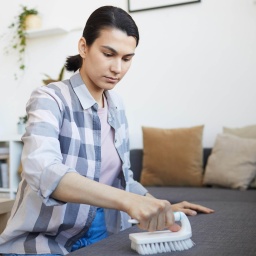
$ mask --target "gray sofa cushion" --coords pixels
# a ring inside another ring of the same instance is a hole
[[[204,187],[148,187],[149,192],[158,198],[169,200],[172,203],[180,202],[184,200],[210,207],[216,211],[212,214],[199,214],[193,217],[189,217],[192,229],[192,239],[196,245],[187,251],[156,254],[154,255],[191,256],[242,256],[256,256],[256,189],[251,189],[243,191],[222,188]],[[143,232],[134,225],[133,227],[119,233],[111,236],[97,243],[69,254],[67,255],[74,256],[130,256],[139,254],[131,249],[131,243],[129,239],[129,234],[135,232]],[[142,149],[136,149],[131,151],[131,168],[134,172],[134,178],[139,181],[142,164]],[[211,153],[211,149],[204,149],[204,166],[206,165],[208,157]]]
[[[189,187],[147,187],[148,191],[157,198],[167,200],[173,203],[184,201],[194,202],[195,201],[202,201],[209,202],[214,201],[221,202],[219,201],[228,202],[247,202],[256,203],[256,189],[250,189],[246,191],[235,190],[226,188],[202,187],[203,188]],[[256,212],[255,214],[255,220],[256,218]]]
[[[151,189],[151,193],[156,192],[160,198],[179,199],[192,199],[192,201],[215,209],[215,213],[211,214],[199,214],[193,217],[189,217],[192,229],[192,239],[196,245],[187,251],[175,252],[159,254],[154,255],[193,256],[226,256],[230,255],[235,256],[251,256],[256,255],[256,245],[255,241],[256,233],[256,190],[238,191],[229,189],[207,188],[167,188],[160,187]],[[129,233],[142,232],[135,226],[116,235],[111,236],[106,239],[70,254],[68,255],[77,256],[127,256],[138,255],[138,253],[131,250],[129,237]]]

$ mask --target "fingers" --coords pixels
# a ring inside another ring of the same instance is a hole
[[[165,213],[164,211],[160,213],[157,218],[157,223],[156,230],[163,230],[165,228],[166,222],[166,218]]]
[[[202,205],[190,203],[186,201],[182,202],[184,203],[184,208],[188,208],[189,209],[198,211],[204,213],[210,213],[214,212],[214,210],[203,206]]]
[[[176,232],[180,230],[182,228],[176,223],[175,223],[169,227],[169,230],[173,232]]]
[[[193,216],[197,215],[197,211],[192,210],[183,208],[179,208],[178,211],[182,212],[189,216]]]
[[[168,214],[166,216],[166,228],[167,228],[171,231],[175,232],[179,231],[181,227],[176,223],[175,222],[173,212],[168,212]]]
[[[181,211],[185,213],[186,215],[193,216],[197,215],[197,212],[207,213],[207,214],[215,212],[213,211],[215,210],[202,206],[202,205],[190,203],[186,201],[183,201],[183,202],[175,204],[172,205],[172,210],[175,211]]]
[[[175,232],[179,231],[181,227],[176,223],[175,224],[174,216],[172,211],[169,211],[166,215],[164,212],[159,214],[158,216],[154,217],[148,222],[143,222],[139,223],[138,227],[142,229],[147,230],[150,232],[157,231],[161,230],[168,229],[173,232]]]
[[[174,223],[174,218],[170,202],[169,202],[165,200],[160,200],[151,198],[150,200],[150,204],[148,205],[146,204],[146,200],[144,200],[143,204],[139,206],[141,207],[140,211],[136,211],[136,217],[135,217],[139,222],[138,227],[144,230],[147,230],[151,232],[171,227]],[[178,229],[175,225],[174,230]]]

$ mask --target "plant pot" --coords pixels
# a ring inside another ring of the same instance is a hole
[[[26,30],[37,29],[41,28],[42,24],[42,21],[40,16],[35,14],[31,14],[27,16],[24,23],[25,23],[25,26]]]

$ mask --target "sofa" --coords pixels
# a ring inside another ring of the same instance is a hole
[[[158,254],[157,255],[173,255],[181,256],[185,255],[194,256],[226,256],[230,255],[235,256],[251,256],[256,255],[256,188],[240,189],[227,188],[219,186],[203,185],[205,186],[147,186],[148,191],[155,197],[168,200],[172,203],[180,202],[185,200],[191,202],[204,205],[215,210],[213,214],[205,214],[199,213],[195,216],[189,216],[192,230],[192,240],[196,245],[190,249],[182,251]],[[130,228],[119,233],[111,236],[97,243],[68,254],[71,256],[127,256],[137,255],[139,254],[131,249],[131,242],[129,239],[129,233],[143,232],[135,225]],[[143,149],[132,149],[130,153],[131,167],[134,173],[134,178],[139,182],[141,177],[141,172],[143,168]],[[206,168],[209,157],[212,153],[212,148],[203,148],[203,168]]]

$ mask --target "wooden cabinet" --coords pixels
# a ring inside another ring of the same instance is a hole
[[[14,200],[10,199],[4,199],[0,198],[0,234],[1,234],[5,227],[7,222],[10,215],[11,210],[14,202]]]

